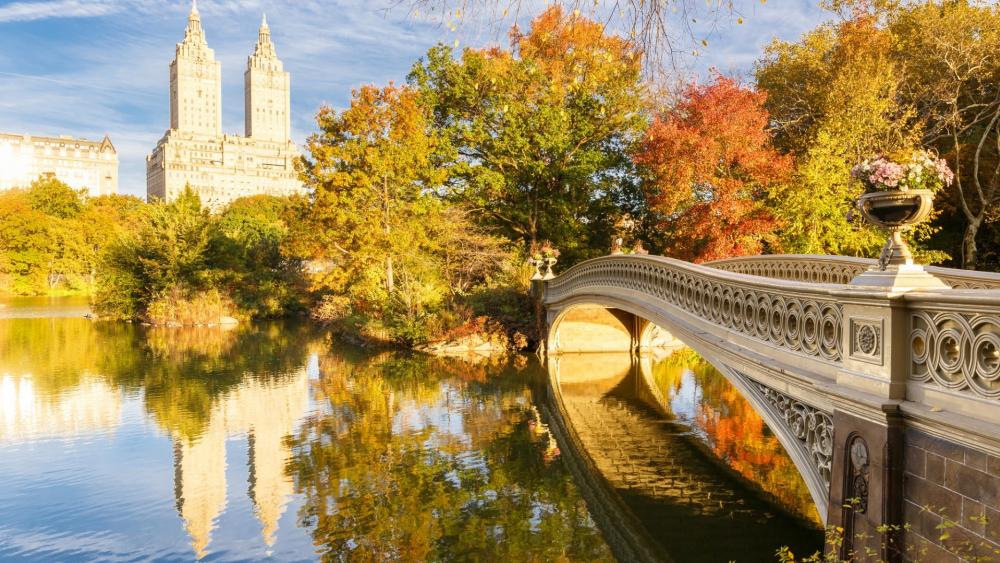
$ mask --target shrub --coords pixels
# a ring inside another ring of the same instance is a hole
[[[174,287],[149,304],[142,318],[151,324],[165,326],[185,326],[212,325],[220,323],[222,317],[234,317],[238,315],[236,308],[231,299],[223,295],[216,289],[193,292],[186,292],[178,287]]]

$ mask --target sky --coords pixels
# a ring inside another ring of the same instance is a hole
[[[53,136],[64,135],[98,140],[108,133],[119,154],[119,192],[145,197],[145,158],[168,127],[168,67],[184,31],[191,0],[0,0],[0,132]],[[255,43],[262,14],[266,13],[277,54],[291,74],[293,139],[301,145],[315,128],[314,117],[321,104],[342,108],[348,104],[352,89],[365,84],[402,83],[414,62],[437,42],[475,47],[506,41],[504,34],[472,17],[458,23],[454,30],[438,18],[421,15],[397,0],[199,0],[198,7],[208,42],[223,67],[223,132],[243,134],[243,71]],[[704,33],[709,47],[698,46],[699,56],[683,61],[695,77],[713,67],[728,73],[746,74],[772,38],[793,40],[829,17],[813,0],[735,0],[743,24],[729,16]],[[545,8],[543,0],[529,0],[522,19]]]

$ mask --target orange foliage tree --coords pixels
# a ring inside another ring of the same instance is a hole
[[[763,106],[767,95],[742,87],[730,78],[718,75],[707,85],[691,84],[675,106],[657,116],[635,155],[635,160],[644,169],[643,189],[659,240],[655,241],[665,255],[697,262],[758,253],[777,242],[773,234],[778,222],[766,206],[767,195],[788,180],[792,168],[791,158],[778,153],[771,145],[767,112]]]

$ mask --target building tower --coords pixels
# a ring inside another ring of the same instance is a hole
[[[262,19],[257,41],[253,54],[248,57],[248,64],[245,73],[245,135],[249,138],[287,143],[291,136],[290,125],[290,74],[283,71],[283,66],[276,54],[265,15]]]
[[[214,57],[214,51],[208,47],[202,27],[196,0],[192,0],[192,5],[183,41],[176,45],[176,55],[170,66],[170,129],[216,136],[221,135],[221,65]]]

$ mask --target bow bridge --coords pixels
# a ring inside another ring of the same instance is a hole
[[[582,262],[557,277],[536,283],[547,331],[545,350],[550,357],[565,352],[632,351],[640,355],[675,338],[694,349],[726,376],[763,417],[793,459],[827,524],[844,528],[844,552],[870,549],[884,560],[946,561],[1000,548],[1000,275],[941,268],[900,267],[888,279],[874,260],[825,256],[783,255],[732,259],[699,265],[658,256],[614,255]],[[903,286],[914,272],[935,282]]]

